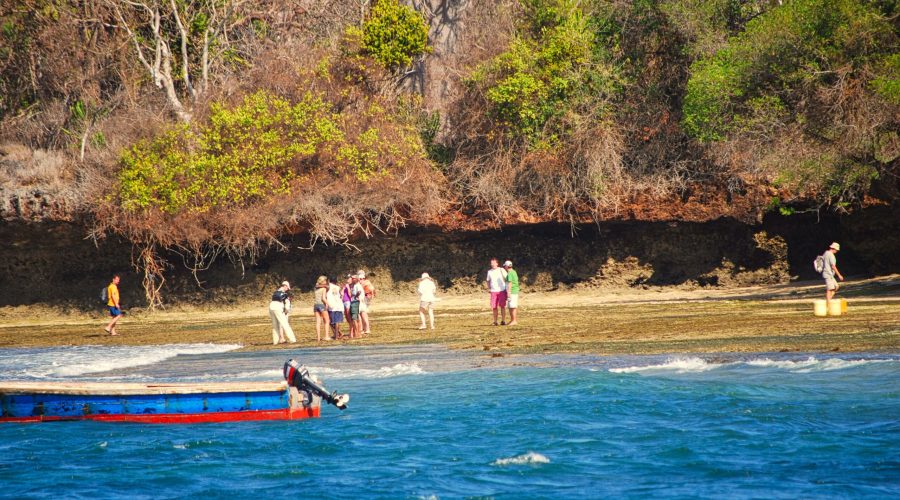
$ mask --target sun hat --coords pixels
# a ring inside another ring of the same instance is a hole
[[[420,280],[421,279],[429,279],[430,277],[428,273],[426,272],[422,273]]]
[[[834,249],[840,251],[840,247],[839,243],[835,242],[833,242],[829,247],[829,248]]]
[[[288,288],[286,289],[291,289],[289,282],[285,280],[281,282],[281,286],[284,286]]]
[[[512,267],[512,262],[510,260],[506,260],[503,264],[503,267]]]

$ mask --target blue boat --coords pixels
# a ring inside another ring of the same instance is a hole
[[[284,364],[285,380],[268,382],[166,383],[111,383],[64,381],[44,382],[0,382],[0,422],[30,422],[88,420],[112,422],[183,423],[308,419],[319,417],[323,400],[343,410],[349,401],[349,394],[330,393],[309,375],[308,371],[292,359]]]

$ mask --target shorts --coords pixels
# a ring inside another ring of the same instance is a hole
[[[122,313],[120,309],[114,306],[108,306],[107,308],[109,312],[111,317],[114,317],[122,315]]]
[[[314,310],[313,308],[314,313],[317,313],[322,312],[326,310],[326,306],[323,304],[314,304]]]
[[[825,278],[826,286],[826,290],[836,290],[838,287],[837,281],[832,277],[827,277]]]
[[[432,301],[420,301],[420,303],[419,308],[427,310],[433,308],[434,302]]]
[[[349,311],[351,303],[350,301],[344,301],[343,303],[343,307],[345,311]]]
[[[508,295],[507,306],[509,309],[513,309],[518,307],[518,295],[517,293],[515,294],[510,294]]]
[[[490,292],[490,305],[492,309],[499,307],[506,308],[507,294],[506,290],[499,292]]]
[[[344,317],[343,312],[339,311],[330,311],[329,316],[330,314],[330,323],[332,324],[336,324],[344,322]]]
[[[369,308],[367,301],[367,299],[366,299],[359,301],[359,311],[360,313],[364,312],[368,312]]]
[[[350,317],[353,321],[359,319],[360,315],[360,302],[356,301],[352,301],[354,302],[350,302],[349,313],[350,311]]]

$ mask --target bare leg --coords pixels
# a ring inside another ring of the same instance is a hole
[[[362,329],[361,330],[364,335],[370,333],[370,325],[367,311],[360,312],[361,324]]]
[[[505,324],[506,316],[506,310],[505,306],[500,306],[501,316],[501,324]]]
[[[493,313],[493,324],[494,326],[498,325],[498,308],[494,307],[492,311]]]
[[[118,315],[114,317],[113,317],[106,327],[105,330],[106,331],[111,335],[117,335],[116,329],[115,328],[118,321],[122,316],[123,315]]]
[[[426,327],[425,309],[421,307],[419,309],[419,314],[421,322],[419,329],[425,329]]]
[[[430,305],[428,309],[428,314],[430,322],[430,326],[433,331],[435,329],[433,308]],[[424,317],[423,319],[423,326],[424,324]]]
[[[510,326],[517,324],[517,308],[509,308],[510,322],[507,324]]]

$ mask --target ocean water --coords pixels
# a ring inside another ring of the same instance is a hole
[[[83,422],[0,425],[0,498],[121,498],[247,497],[356,498],[603,498],[607,497],[718,498],[897,498],[900,494],[900,356],[879,354],[828,356],[820,354],[691,355],[607,357],[563,355],[498,357],[425,345],[397,347],[343,347],[290,351],[332,390],[351,393],[350,408],[343,412],[328,406],[314,420],[183,425],[160,425]],[[229,352],[239,346],[198,345],[175,346],[93,347],[0,350],[0,379],[35,380],[65,379],[154,381],[277,380],[286,354]]]

